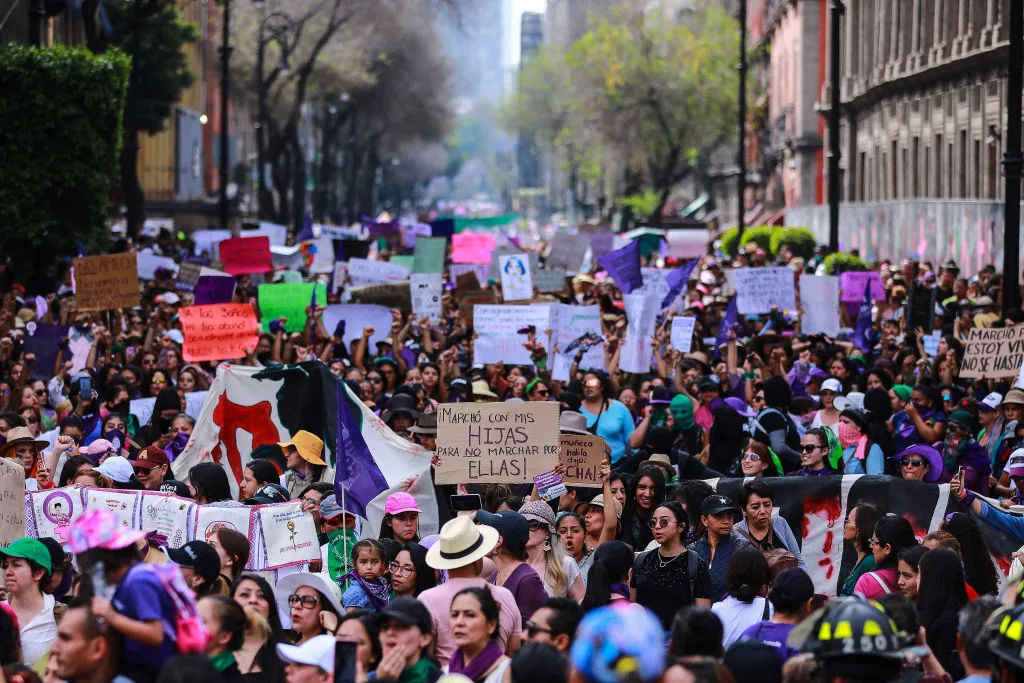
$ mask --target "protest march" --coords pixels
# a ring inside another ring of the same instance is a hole
[[[271,223],[233,235],[205,230],[116,239],[107,253],[68,255],[49,272],[21,282],[0,262],[0,568],[0,649],[43,680],[155,682],[173,657],[194,656],[229,681],[259,683],[394,680],[404,683],[494,683],[544,675],[544,681],[818,681],[815,662],[830,661],[832,680],[986,680],[995,660],[966,637],[975,632],[1019,650],[1024,607],[991,619],[1000,602],[1017,603],[1024,564],[1024,310],[1003,311],[1000,275],[992,265],[966,273],[954,261],[882,260],[844,272],[823,246],[808,252],[782,234],[773,247],[653,229],[633,238],[606,230],[554,230],[539,240],[497,228],[457,229],[453,219],[373,221],[349,228],[313,225],[297,236]]]

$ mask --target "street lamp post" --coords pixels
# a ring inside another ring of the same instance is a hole
[[[840,168],[840,122],[841,118],[840,29],[840,18],[846,9],[842,0],[832,0],[830,8],[829,42],[830,102],[828,116],[829,139],[828,160],[829,245],[829,251],[839,252]]]
[[[275,12],[263,18],[259,26],[258,39],[256,86],[258,100],[257,105],[257,132],[256,136],[257,150],[257,182],[258,214],[261,220],[265,217],[265,207],[262,201],[265,189],[265,143],[266,105],[266,88],[264,84],[265,48],[268,40],[282,41],[285,35],[294,29],[294,22],[286,14]],[[283,55],[282,62],[286,64],[286,59]],[[269,29],[270,36],[265,35]],[[281,54],[285,53],[284,47]]]
[[[1005,138],[1006,144],[1002,161],[1005,175],[1005,218],[1003,268],[1004,285],[1002,289],[1003,309],[1008,313],[1021,307],[1019,282],[1020,276],[1020,266],[1019,262],[1021,179],[1023,161],[1021,143],[1022,113],[1022,71],[1024,59],[1024,0],[1011,0],[1009,18],[1009,61],[1007,83],[1007,126]]]
[[[219,207],[220,227],[223,231],[229,229],[229,212],[227,190],[229,174],[229,140],[228,136],[229,128],[228,104],[230,84],[230,57],[232,50],[230,43],[230,12],[231,0],[224,0],[223,6],[222,45],[220,49],[221,68],[220,111],[220,130],[219,141],[220,153],[219,176]]]
[[[739,170],[737,183],[738,203],[738,235],[742,238],[745,226],[746,152],[745,146],[746,118],[746,83],[747,61],[746,56],[747,24],[747,0],[740,0],[739,7],[739,14],[740,46],[738,72],[739,76],[738,123],[738,141],[737,158]]]

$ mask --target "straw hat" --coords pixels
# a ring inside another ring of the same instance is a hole
[[[7,442],[0,447],[0,458],[5,457],[13,457],[9,454],[18,444],[31,444],[38,449],[49,447],[49,442],[35,439],[30,430],[26,427],[16,427],[9,430],[7,437]]]
[[[470,565],[488,555],[499,542],[499,532],[491,526],[477,525],[466,515],[449,520],[441,529],[437,542],[428,550],[426,558],[429,567],[440,570],[454,569]]]

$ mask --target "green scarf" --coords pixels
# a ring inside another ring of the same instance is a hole
[[[397,683],[425,683],[433,672],[439,669],[434,663],[427,658],[422,657],[414,664],[406,668],[401,674]]]
[[[358,541],[358,537],[354,529],[338,529],[328,533],[328,571],[332,580],[336,582],[344,575],[351,570],[351,564],[350,557],[352,548]]]
[[[228,651],[211,657],[210,658],[211,663],[217,671],[222,673],[236,662],[233,652]]]

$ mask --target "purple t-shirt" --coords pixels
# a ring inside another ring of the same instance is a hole
[[[786,641],[789,634],[794,629],[794,625],[769,622],[762,621],[752,625],[743,631],[739,640],[750,639],[758,640],[776,650],[780,660],[784,663],[790,658],[799,654],[799,650],[789,647]]]
[[[161,621],[163,625],[164,638],[160,646],[154,648],[129,638],[124,638],[123,659],[127,664],[139,665],[158,670],[162,669],[168,659],[177,652],[176,647],[175,612],[169,595],[157,576],[142,563],[131,568],[119,583],[111,600],[118,612],[136,621]]]
[[[503,587],[509,590],[515,598],[521,614],[523,625],[548,598],[547,591],[542,580],[534,569],[528,564],[524,562],[517,566],[505,581]],[[495,584],[498,573],[496,569],[489,578],[490,583]]]

